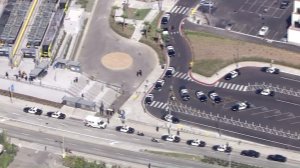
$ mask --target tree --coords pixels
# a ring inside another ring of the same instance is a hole
[[[155,40],[157,43],[159,41],[160,33],[161,35],[162,29],[160,28],[156,28],[155,35],[154,41]]]
[[[126,23],[125,24],[126,18],[128,18],[127,14],[123,13],[121,17],[123,18],[122,27],[123,32],[124,31],[124,27]]]
[[[144,21],[143,25],[144,23],[144,27],[143,31],[146,38],[147,38],[147,34],[149,27],[150,23],[148,21]]]

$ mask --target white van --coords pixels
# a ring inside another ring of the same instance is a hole
[[[104,122],[103,119],[99,118],[101,117],[97,117],[91,115],[87,116],[84,120],[84,125],[90,127],[96,128],[100,128],[105,129],[107,126],[107,122]]]

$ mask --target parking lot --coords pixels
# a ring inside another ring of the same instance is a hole
[[[269,30],[264,37],[265,38],[273,40],[280,40],[286,36],[287,32],[287,28],[289,27],[291,14],[293,5],[292,0],[289,4],[285,9],[280,9],[280,5],[283,0],[238,0],[240,1],[232,0],[225,0],[221,1],[215,1],[214,6],[210,11],[200,6],[199,10],[207,14],[208,18],[210,21],[210,25],[217,27],[229,29],[238,32],[255,36],[257,36],[259,31],[262,26],[268,26]]]

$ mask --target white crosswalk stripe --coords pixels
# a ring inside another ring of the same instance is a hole
[[[190,9],[190,8],[182,6],[175,6],[168,12],[172,13],[185,14],[183,15],[187,14]]]
[[[187,74],[189,73],[178,72],[174,72],[176,73],[172,76],[174,77],[189,81],[193,81],[193,79]]]
[[[223,82],[217,82],[214,86],[214,87],[227,89],[241,91],[247,91],[247,86],[243,85],[236,84]]]
[[[168,104],[166,103],[155,101],[153,101],[149,106],[157,108],[166,109],[168,108]]]

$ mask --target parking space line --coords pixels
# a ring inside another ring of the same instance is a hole
[[[260,5],[262,6],[259,6],[255,12],[255,13],[259,13],[259,10],[262,8],[260,7],[264,7],[265,2],[269,1],[267,0],[266,0]]]
[[[293,79],[284,77],[280,77],[280,78],[293,81],[295,82],[299,82],[300,84],[300,80]]]
[[[251,115],[257,115],[265,113],[268,113],[279,110],[277,109],[271,109],[273,110],[269,110],[256,113],[252,113]]]
[[[238,31],[243,32],[243,29],[247,27],[246,23],[245,25],[244,23],[241,29],[241,30]]]
[[[274,35],[273,34],[272,38],[269,39],[273,39],[274,40],[276,35],[278,34],[277,30]]]
[[[252,5],[250,7],[248,12],[251,13],[255,13],[251,11],[251,8],[256,5],[256,1],[258,0],[255,0],[253,4],[252,2]]]
[[[300,121],[291,123],[289,123],[293,125],[296,124],[300,124]]]
[[[291,119],[299,118],[300,116],[295,116],[291,117],[278,120],[276,121],[283,121]]]
[[[282,100],[278,99],[275,100],[277,101],[289,104],[291,104],[296,106],[300,106],[300,104],[295,103]]]
[[[267,119],[268,118],[270,118],[282,115],[289,114],[291,113],[289,112],[285,113],[282,113],[269,116],[263,117]]]

